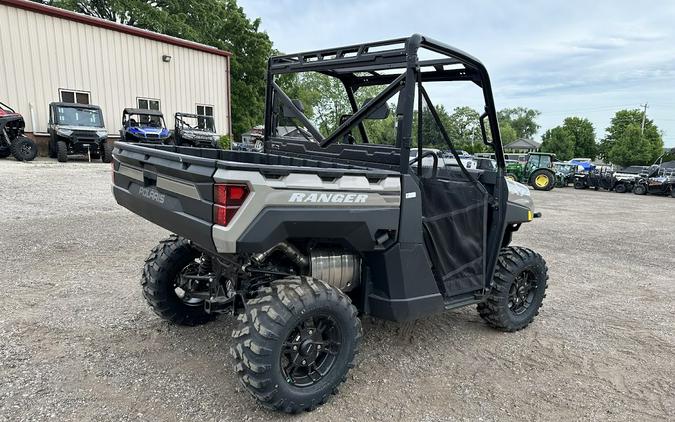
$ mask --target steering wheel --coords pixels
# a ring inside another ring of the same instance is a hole
[[[412,165],[422,159],[427,156],[432,156],[433,160],[432,175],[434,177],[436,177],[438,168],[438,163],[439,157],[434,151],[428,150],[426,151],[425,151],[420,155],[411,160],[410,160],[409,164]],[[419,166],[418,168],[418,174],[419,172]]]

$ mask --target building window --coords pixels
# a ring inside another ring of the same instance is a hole
[[[137,98],[138,109],[153,110],[160,110],[160,100],[156,99],[142,98]]]
[[[69,103],[86,104],[90,104],[90,93],[85,91],[80,91],[64,89],[59,89],[60,98],[61,102]]]
[[[200,116],[207,116],[211,117],[210,119],[198,118],[199,121],[198,124],[201,127],[206,127],[214,131],[215,131],[215,126],[213,117],[214,115],[214,111],[213,106],[207,105],[197,105],[196,109],[197,113],[196,114]]]

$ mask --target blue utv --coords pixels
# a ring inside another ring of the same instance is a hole
[[[122,124],[122,128],[120,132],[121,141],[133,142],[167,144],[171,144],[171,133],[165,123],[162,112],[158,110],[152,110],[129,108],[123,109]]]

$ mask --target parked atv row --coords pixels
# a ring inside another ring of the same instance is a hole
[[[25,122],[21,114],[17,113],[10,107],[0,102],[0,158],[6,158],[12,155],[17,161],[31,161],[37,156],[37,146],[34,141],[24,135]]]
[[[649,167],[632,166],[617,172],[610,172],[598,170],[593,171],[576,175],[574,185],[575,189],[585,189],[592,188],[596,190],[602,189],[619,193],[633,192],[634,194],[641,195],[649,194],[675,197],[675,172],[671,169],[663,169],[660,164],[655,164]]]
[[[102,109],[96,105],[59,102],[51,102],[49,106],[49,121],[47,131],[49,135],[48,154],[50,158],[54,158],[61,162],[67,162],[70,155],[84,155],[91,159],[100,160],[106,164],[112,160],[113,142],[108,140],[108,132],[105,127]],[[220,148],[219,142],[220,138],[216,133],[213,116],[200,115],[179,112],[175,114],[175,128],[173,132],[168,129],[161,111],[130,108],[125,108],[123,112],[120,139],[127,142],[136,142],[162,144],[172,144],[208,148]],[[38,149],[36,143],[24,135],[25,122],[23,116],[6,105],[0,102],[0,159],[13,155],[18,161],[32,161],[37,155]]]

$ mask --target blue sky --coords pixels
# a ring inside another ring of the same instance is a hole
[[[528,106],[542,111],[539,121],[543,131],[561,123],[566,116],[575,115],[588,118],[594,123],[598,137],[602,137],[614,112],[623,108],[636,108],[645,102],[649,104],[648,114],[664,133],[664,143],[675,148],[675,1],[583,1],[573,0],[554,2],[514,1],[399,1],[393,0],[351,1],[239,0],[249,17],[261,17],[263,29],[270,35],[277,49],[289,53],[404,36],[419,32],[469,52],[483,61],[491,72],[497,107]],[[440,93],[436,101],[450,108],[462,104],[479,106],[475,100],[462,98],[464,91]]]

